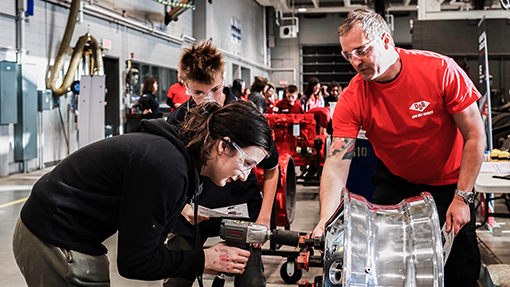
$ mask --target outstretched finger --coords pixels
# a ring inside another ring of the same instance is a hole
[[[229,269],[228,273],[242,274],[244,272],[246,264],[236,263],[234,264],[233,264],[227,269]]]
[[[236,248],[238,252],[237,253],[238,256],[241,257],[246,258],[246,260],[248,259],[250,255],[250,251],[245,250],[237,248]]]

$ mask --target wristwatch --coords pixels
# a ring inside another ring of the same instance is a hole
[[[458,195],[463,198],[465,203],[467,204],[474,203],[474,193],[472,192],[465,192],[457,188],[455,190],[455,194]]]

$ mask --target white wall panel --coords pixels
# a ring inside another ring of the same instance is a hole
[[[218,48],[222,50],[226,63],[225,69],[227,74],[226,79],[226,84],[231,84],[234,78],[232,69],[232,65],[235,64],[250,70],[251,80],[255,76],[261,76],[268,77],[268,72],[264,62],[265,43],[264,34],[264,8],[253,0],[215,0],[211,2],[204,0],[197,0],[197,11],[193,12],[199,17],[194,17],[195,34],[198,42],[205,39],[211,39]],[[241,32],[241,41],[233,41],[231,34],[231,22],[234,18],[240,22]],[[248,86],[252,83],[247,83]]]
[[[1,9],[0,10],[2,13],[11,15],[15,15],[16,5],[16,1],[12,0],[0,0],[0,5]]]
[[[1,30],[0,37],[0,47],[3,48],[16,48],[16,24],[14,19],[12,19],[0,17],[0,26]]]

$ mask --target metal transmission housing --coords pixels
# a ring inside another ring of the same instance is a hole
[[[443,287],[443,258],[442,243],[439,219],[435,202],[429,193],[423,192],[418,196],[407,199],[396,205],[384,206],[370,203],[363,197],[350,193],[344,188],[342,201],[336,213],[326,226],[325,237],[324,268],[323,281],[325,286],[426,286]]]

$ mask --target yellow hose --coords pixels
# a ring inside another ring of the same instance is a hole
[[[78,40],[74,49],[69,67],[60,87],[56,87],[56,82],[60,73],[63,69],[71,39],[73,35],[77,17],[79,12],[80,0],[73,0],[71,4],[65,32],[59,47],[55,62],[51,69],[49,76],[46,82],[46,86],[53,91],[53,97],[56,98],[66,94],[74,79],[74,74],[78,67],[86,45],[89,41],[97,67],[96,72],[100,75],[104,74],[104,69],[101,52],[98,44],[95,38],[88,34],[81,36]]]

